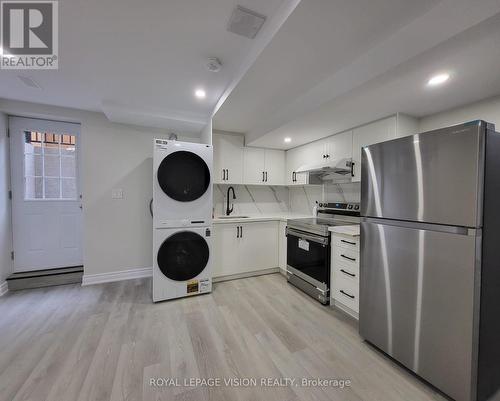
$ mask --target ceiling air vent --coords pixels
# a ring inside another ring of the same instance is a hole
[[[236,34],[252,39],[254,38],[262,27],[267,17],[238,5],[233,12],[229,21],[227,30]]]

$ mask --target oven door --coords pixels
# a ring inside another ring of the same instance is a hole
[[[313,234],[300,231],[287,227],[287,267],[290,272],[309,282],[319,288],[328,290],[330,286],[330,254],[329,237],[324,237]]]

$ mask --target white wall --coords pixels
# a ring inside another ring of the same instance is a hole
[[[0,113],[0,294],[4,285],[5,278],[11,273],[12,267],[11,257],[12,243],[11,213],[10,210],[10,201],[8,197],[8,192],[10,188],[9,159],[9,141],[7,137],[7,133],[8,121],[7,117],[4,113]]]
[[[211,118],[205,127],[202,131],[200,137],[200,143],[208,144],[211,145],[212,143],[212,120]]]
[[[500,130],[500,96],[488,99],[450,110],[421,118],[419,124],[419,132],[425,132],[431,130],[474,120],[481,119],[496,125],[497,132]]]
[[[103,114],[37,104],[3,100],[0,99],[0,110],[7,114],[63,120],[81,123],[82,160],[81,164],[83,200],[84,240],[84,265],[85,275],[105,273],[152,266],[152,221],[149,211],[149,202],[152,196],[152,161],[153,141],[155,137],[168,138],[168,130],[151,129],[113,123],[109,122]],[[124,192],[124,199],[119,200],[111,199],[112,188],[121,188]],[[179,140],[197,140],[180,135]]]

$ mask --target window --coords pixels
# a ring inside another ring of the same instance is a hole
[[[76,173],[76,136],[67,134],[42,133],[33,131],[25,131],[24,156],[24,166],[25,200],[35,200],[39,199],[58,200],[77,200]]]

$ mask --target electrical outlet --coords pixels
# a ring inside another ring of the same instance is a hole
[[[113,189],[112,188],[112,193],[111,195],[112,199],[123,199],[123,189],[117,188]]]

